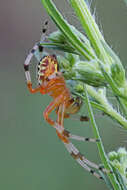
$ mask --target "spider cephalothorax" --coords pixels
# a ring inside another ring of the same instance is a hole
[[[56,72],[58,72],[58,63],[55,55],[50,55],[43,57],[38,64],[38,68],[37,75],[39,84],[43,83],[41,82],[43,81],[51,75]]]

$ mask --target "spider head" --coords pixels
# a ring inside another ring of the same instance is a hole
[[[38,64],[37,68],[38,68],[37,74],[38,76],[38,81],[40,85],[45,79],[51,75],[56,72],[58,72],[58,62],[55,55],[50,55],[43,57]]]

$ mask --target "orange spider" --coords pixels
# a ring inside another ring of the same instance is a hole
[[[87,138],[71,134],[70,132],[64,129],[64,118],[69,118],[71,114],[74,114],[78,112],[82,104],[82,102],[80,98],[78,96],[75,100],[72,96],[69,90],[66,85],[64,78],[62,74],[59,70],[58,63],[57,59],[55,55],[49,55],[42,58],[39,62],[37,66],[38,70],[37,75],[38,73],[38,78],[39,86],[34,89],[32,88],[32,84],[29,69],[29,65],[32,58],[36,50],[39,49],[39,51],[43,51],[43,48],[40,44],[40,43],[35,45],[28,55],[25,61],[24,66],[27,83],[27,86],[30,92],[31,93],[35,93],[39,92],[42,94],[46,94],[50,95],[53,99],[53,101],[48,105],[43,114],[43,115],[45,119],[49,124],[55,128],[57,134],[60,139],[64,144],[66,148],[71,155],[83,168],[87,170],[98,178],[102,179],[102,177],[92,169],[90,167],[100,170],[104,172],[111,172],[106,169],[97,165],[94,163],[86,159],[70,141],[69,139],[73,139],[81,141],[99,142],[99,140],[97,139]],[[55,121],[53,120],[49,117],[50,113],[54,110],[55,110],[57,115],[57,120]],[[45,33],[45,30],[42,31]]]

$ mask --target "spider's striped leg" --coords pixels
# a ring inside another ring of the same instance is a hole
[[[82,160],[82,155],[81,154],[75,146],[70,142],[68,143],[64,143],[65,146],[67,150],[70,154],[81,166],[82,167],[88,171],[93,175],[100,179],[103,179],[101,176],[88,166],[86,162],[84,162],[83,158]]]
[[[82,155],[74,145],[70,142],[68,146],[68,144],[65,144],[66,147],[71,154],[73,158],[77,159],[80,158],[83,162],[91,167],[101,171],[105,173],[112,173],[112,171],[106,169],[102,167],[101,167],[94,163],[85,158],[84,155]]]
[[[40,41],[39,43],[35,44],[30,52],[26,58],[25,63],[24,61],[24,66],[25,72],[27,83],[31,83],[31,79],[29,69],[29,65],[32,58],[34,54],[35,54],[36,58],[39,60],[37,61],[40,61],[40,57],[36,55],[35,52],[38,50],[40,51],[38,52],[43,52],[43,46],[40,45]],[[46,37],[46,33],[47,29],[48,21],[45,21],[44,24],[44,28],[43,26],[42,32],[41,41],[44,41]]]
[[[106,173],[109,173],[110,171],[104,168],[100,167],[94,163],[86,159],[78,150],[69,140],[68,138],[68,134],[66,130],[63,131],[64,128],[62,127],[61,129],[61,125],[63,125],[64,114],[65,108],[64,104],[62,104],[59,106],[58,115],[58,120],[57,118],[58,123],[56,123],[56,126],[55,126],[57,134],[61,140],[64,144],[66,148],[73,158],[85,169],[91,173],[98,178],[102,179],[102,177],[92,169],[90,167],[97,169]],[[77,139],[77,136],[76,137]]]
[[[79,154],[81,159],[83,162],[91,167],[104,172],[107,173],[112,173],[112,171],[110,171],[100,166],[99,166],[96,164],[86,159],[77,149],[71,142],[70,145],[70,151],[72,149],[73,152],[73,148],[75,150],[77,150],[78,154]],[[78,140],[84,141],[99,142],[99,140],[97,139],[86,138],[70,134],[68,131],[64,130],[63,134],[65,135],[63,136],[67,136],[66,137]]]
[[[25,74],[27,82],[27,86],[29,90],[31,93],[35,93],[40,91],[40,86],[39,86],[34,89],[32,88],[31,75],[30,77],[29,65],[31,60],[33,56],[35,51],[37,50],[38,46],[38,44],[35,44],[30,52],[26,58],[25,63],[24,61],[24,66]]]
[[[30,52],[26,58],[24,64],[25,75],[26,77],[27,83],[31,82],[31,79],[29,69],[29,65],[31,60],[33,56],[35,51],[37,50],[38,46],[39,45],[35,44]]]
[[[111,171],[99,166],[96,164],[86,159],[79,151],[71,142],[67,143],[64,143],[65,146],[68,151],[71,155],[83,168],[87,170],[98,178],[103,179],[101,176],[92,169],[90,167],[94,168],[101,171],[105,173],[112,173],[112,171]]]
[[[48,29],[48,20],[46,20],[43,25],[41,39],[41,41],[44,41],[46,37],[46,33]]]
[[[60,130],[61,126],[57,126],[57,131],[56,129],[57,134],[61,140],[64,144],[67,150],[70,154],[80,165],[82,167],[98,178],[100,179],[104,179],[102,177],[87,165],[89,163],[84,162],[84,159],[83,161],[82,156],[78,150],[68,139],[68,138],[61,133],[60,134]]]
[[[64,129],[63,133],[65,137],[66,135],[67,138],[74,139],[80,141],[97,142],[99,142],[99,139],[97,139],[85,137],[80,136],[72,134],[68,131]],[[65,111],[65,104],[61,104],[58,109],[57,114],[58,115],[57,120],[58,125],[63,126],[63,122]],[[58,129],[59,131],[59,128]]]
[[[99,142],[99,139],[92,138],[80,136],[72,134],[68,131],[67,130],[63,130],[65,131],[63,132],[65,136],[66,136],[70,139],[75,139],[73,140],[81,141],[94,142]]]
[[[37,52],[36,50],[34,54],[36,58],[39,62],[40,62],[40,61],[44,55],[43,49],[45,48],[40,44],[44,42],[46,38],[46,34],[48,29],[48,21],[46,20],[43,25],[42,30],[41,39],[40,37],[40,42],[38,43],[38,47]]]
[[[34,53],[34,55],[38,62],[40,62],[41,58],[42,60],[43,54],[43,46],[40,45],[40,43],[38,43],[38,47]]]

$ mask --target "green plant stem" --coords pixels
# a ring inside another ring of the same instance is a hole
[[[104,39],[95,21],[92,16],[88,7],[84,0],[70,0],[71,4],[73,7],[84,29],[92,44],[95,50],[97,55],[105,64],[110,62],[110,60],[106,53],[104,48],[101,42],[102,41],[104,41]]]
[[[108,159],[105,153],[102,141],[101,140],[99,133],[94,117],[90,103],[88,96],[87,89],[86,87],[85,89],[86,101],[88,109],[89,114],[91,121],[94,133],[95,138],[99,139],[101,141],[97,143],[98,148],[100,156],[101,159],[106,169],[107,168],[109,170],[111,170],[111,168],[109,164]],[[116,177],[112,174],[109,173],[108,175],[111,182],[114,188],[114,190],[121,190],[121,187],[120,187],[118,182],[117,181]]]
[[[95,90],[96,89],[88,85],[86,85],[87,90],[90,95],[98,102],[104,107],[106,113],[109,115],[117,121],[126,129],[127,129],[127,120],[119,113],[114,109],[113,110],[112,104],[111,106],[107,99],[104,95],[99,93],[99,92]]]

